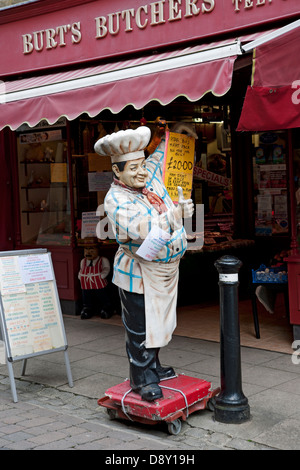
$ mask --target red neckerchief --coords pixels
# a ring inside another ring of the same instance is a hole
[[[141,189],[129,187],[117,179],[115,177],[113,180],[114,184],[118,185],[133,192],[139,193],[144,195],[146,196],[148,200],[159,213],[160,214],[167,211],[167,208],[164,202],[159,196],[154,193],[150,191],[145,187]]]

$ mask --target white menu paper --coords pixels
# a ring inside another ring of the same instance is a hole
[[[137,251],[136,254],[146,260],[151,261],[155,258],[158,253],[163,247],[169,241],[171,237],[169,233],[163,230],[159,227],[155,225],[151,229],[144,241]]]

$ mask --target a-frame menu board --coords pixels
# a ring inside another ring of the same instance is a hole
[[[67,350],[67,342],[51,257],[50,253],[45,249],[37,249],[35,250],[23,250],[7,252],[0,252],[0,319],[2,338],[5,344],[6,361],[10,378],[13,399],[17,402],[17,397],[12,366],[12,362],[24,360],[23,373],[25,373],[25,367],[27,359],[35,356],[63,350],[65,356],[65,360],[69,385],[73,386],[71,371]]]

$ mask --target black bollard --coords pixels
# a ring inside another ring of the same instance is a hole
[[[219,273],[220,309],[220,343],[221,349],[220,353],[221,357],[221,390],[214,403],[214,416],[215,420],[220,422],[238,424],[246,421],[250,419],[250,408],[248,403],[248,399],[244,396],[242,389],[240,346],[240,331],[238,311],[238,273],[242,264],[240,260],[232,256],[223,256],[214,263]]]

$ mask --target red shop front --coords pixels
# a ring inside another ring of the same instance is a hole
[[[253,136],[248,132],[236,131],[250,77],[255,40],[271,45],[278,35],[285,38],[286,30],[298,31],[294,24],[300,16],[298,0],[162,0],[153,2],[130,0],[125,4],[120,0],[62,1],[36,0],[0,11],[1,70],[0,121],[1,175],[2,183],[0,244],[1,250],[45,247],[51,251],[60,298],[65,312],[74,312],[80,292],[77,274],[82,253],[77,244],[77,236],[84,218],[100,205],[105,195],[105,185],[91,189],[96,184],[95,173],[109,173],[109,166],[95,158],[92,144],[103,130],[108,132],[128,121],[137,126],[144,116],[151,127],[157,112],[171,113],[174,120],[184,120],[199,127],[203,138],[199,144],[197,161],[204,164],[207,147],[211,146],[213,155],[222,154],[231,183],[230,187],[212,187],[203,177],[195,182],[195,192],[210,207],[206,217],[207,227],[215,227],[216,222],[233,227],[235,241],[246,239],[263,251],[265,246],[281,246],[283,241],[295,248],[295,205],[289,200],[288,228],[281,237],[257,237],[255,226],[252,158]],[[109,258],[113,258],[117,245],[108,241],[103,246]],[[287,68],[294,69],[293,51],[286,47]],[[293,317],[293,324],[300,324],[300,313]],[[254,124],[251,133],[264,130]],[[270,130],[291,128],[285,125]],[[293,179],[291,170],[289,174],[289,185]],[[222,238],[214,234],[216,243]],[[209,134],[211,130],[215,133],[212,139]]]
[[[287,129],[287,140],[289,157],[287,162],[289,202],[290,208],[290,255],[286,258],[288,270],[289,306],[290,323],[294,326],[294,334],[295,338],[300,338],[300,287],[299,282],[300,274],[299,237],[299,200],[298,196],[299,184],[299,168],[297,146],[300,123],[299,93],[300,85],[300,66],[298,62],[291,64],[291,57],[300,55],[300,21],[296,20],[291,26],[287,27],[283,35],[272,34],[272,41],[261,42],[258,40],[245,46],[245,51],[255,50],[253,61],[253,72],[251,84],[248,86],[238,127],[238,131],[254,132],[258,130],[262,132],[278,131],[283,129]]]

